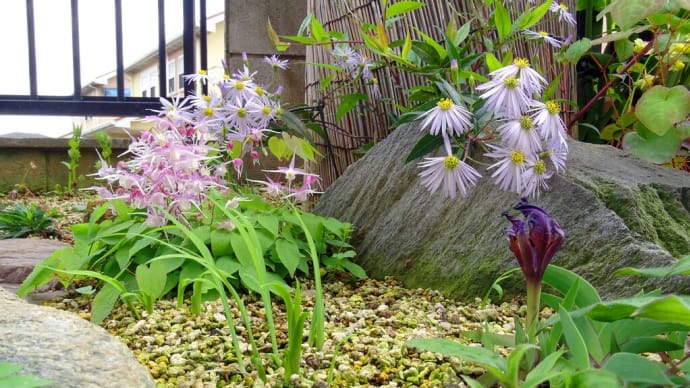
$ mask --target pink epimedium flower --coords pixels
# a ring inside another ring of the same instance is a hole
[[[280,167],[276,170],[262,170],[265,172],[280,173],[284,174],[285,178],[289,185],[293,184],[292,183],[298,175],[308,175],[307,171],[303,169],[297,168],[294,167],[295,159],[295,155],[293,154],[291,161],[288,167]]]
[[[238,180],[241,175],[243,170],[243,160],[240,158],[234,158],[231,162],[237,174],[238,178]]]
[[[422,124],[422,128],[429,128],[430,134],[437,135],[442,132],[452,135],[454,134],[458,136],[462,135],[471,125],[471,114],[467,109],[460,105],[456,104],[449,98],[444,98],[439,101],[435,107],[421,115],[420,118],[424,118]]]
[[[248,179],[248,181],[262,185],[263,185],[262,190],[265,193],[269,196],[275,198],[281,197],[287,189],[282,183],[272,180],[268,177],[266,177],[266,181],[254,180]]]
[[[458,191],[463,197],[467,195],[468,188],[476,184],[476,180],[481,176],[473,167],[457,158],[453,155],[448,155],[444,157],[425,157],[423,162],[417,165],[424,170],[418,174],[422,178],[421,182],[432,194],[441,188],[445,196],[453,199]]]

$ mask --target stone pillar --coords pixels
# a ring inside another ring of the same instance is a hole
[[[257,75],[260,82],[270,82],[271,68],[263,62],[263,57],[275,54],[279,54],[281,58],[289,60],[289,69],[279,73],[274,85],[270,90],[275,90],[276,85],[282,85],[284,89],[283,100],[291,105],[302,103],[304,99],[304,67],[305,51],[303,46],[296,45],[281,53],[277,53],[267,34],[267,25],[269,18],[273,27],[279,34],[288,35],[296,35],[300,25],[306,14],[306,0],[225,0],[225,11],[225,57],[232,72],[242,67],[242,52],[246,52],[252,69],[259,72]]]

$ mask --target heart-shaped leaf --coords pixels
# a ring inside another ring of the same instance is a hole
[[[668,131],[662,136],[658,136],[647,129],[638,122],[636,126],[636,132],[631,132],[626,134],[623,139],[624,146],[628,149],[635,155],[642,159],[655,163],[662,163],[667,161],[675,155],[680,145],[680,140],[674,131]]]
[[[672,88],[657,85],[646,91],[640,99],[637,104],[635,112],[639,120],[651,131],[660,136],[669,131],[675,124],[685,120],[690,112],[690,92],[685,86],[679,85]]]

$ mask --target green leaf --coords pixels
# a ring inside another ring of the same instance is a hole
[[[676,262],[673,266],[665,267],[640,268],[624,267],[613,273],[616,275],[640,275],[654,277],[661,277],[675,275],[690,275],[690,256],[684,256]]]
[[[507,359],[507,369],[505,373],[508,380],[514,382],[512,383],[517,384],[519,380],[520,365],[523,359],[526,355],[528,351],[538,349],[537,345],[525,343],[516,346],[510,353]]]
[[[398,1],[386,9],[386,14],[385,16],[387,20],[398,15],[409,12],[422,7],[426,4],[424,2],[414,1]]]
[[[640,338],[635,338],[621,345],[621,349],[623,352],[634,353],[638,354],[647,352],[651,353],[671,351],[676,350],[683,349],[683,346],[674,342],[656,337],[638,337]]]
[[[521,21],[518,29],[527,29],[533,26],[539,22],[544,16],[548,11],[553,2],[550,1],[545,1],[543,4],[525,13],[525,17]]]
[[[527,374],[523,383],[522,382],[521,388],[527,388],[536,387],[543,382],[551,379],[563,373],[564,372],[554,372],[553,370],[556,363],[560,360],[564,353],[564,351],[560,350],[550,354],[545,358]]]
[[[296,243],[288,241],[284,239],[279,239],[275,241],[275,246],[277,255],[280,261],[285,267],[288,271],[291,277],[294,277],[295,272],[300,262],[304,257],[299,250],[299,248]]]
[[[590,367],[589,354],[584,339],[566,309],[561,306],[558,312],[563,328],[563,333],[567,346],[568,344],[570,358],[574,364],[576,369],[586,369]]]
[[[609,371],[602,369],[586,369],[573,374],[571,380],[571,387],[576,388],[588,388],[592,387],[603,388],[618,388],[623,386],[616,375]]]
[[[487,53],[485,57],[486,58],[486,62],[489,72],[492,72],[499,69],[503,66],[499,60],[491,53]]]
[[[616,374],[622,379],[628,383],[632,383],[649,384],[663,386],[671,386],[672,384],[666,375],[663,365],[659,363],[637,354],[625,353],[614,353],[608,360],[603,368]]]
[[[211,242],[211,251],[213,255],[217,257],[222,256],[230,255],[234,253],[231,243],[231,232],[227,230],[223,229],[216,229],[211,232],[210,238]]]
[[[602,301],[595,288],[588,281],[572,271],[568,270],[564,268],[549,264],[544,274],[542,281],[557,290],[565,296],[574,283],[578,282],[578,292],[575,301],[575,305],[579,307],[585,307]]]
[[[510,31],[512,22],[509,14],[505,7],[502,5],[502,1],[495,1],[494,22],[498,33],[499,41],[502,41],[506,38]]]
[[[268,143],[269,149],[274,156],[280,160],[284,160],[290,157],[290,153],[284,140],[276,136],[273,136],[268,139]]]
[[[574,64],[578,62],[581,57],[589,51],[592,46],[592,42],[587,38],[582,38],[569,46],[564,55],[564,59]]]
[[[505,377],[504,372],[507,366],[506,360],[501,357],[492,351],[483,347],[472,347],[458,343],[449,339],[423,339],[419,338],[410,340],[406,342],[407,346],[438,353],[448,356],[455,357],[465,360],[472,361],[483,366],[491,373],[502,381],[505,381]]]
[[[431,37],[416,27],[415,29],[422,38],[424,42],[433,48],[438,56],[439,60],[447,57],[446,49],[435,40]],[[433,64],[439,64],[438,62]]]
[[[137,283],[141,292],[145,294],[153,300],[158,299],[161,295],[165,287],[167,276],[164,265],[161,261],[154,261],[149,264],[151,265],[141,264],[137,266],[135,274]]]
[[[347,94],[343,96],[337,108],[336,117],[337,120],[340,120],[350,111],[357,105],[359,101],[368,100],[368,95],[363,93],[353,93],[351,94]]]
[[[635,113],[637,117],[647,128],[658,136],[662,136],[672,129],[675,124],[685,120],[690,112],[690,92],[684,85],[679,85],[669,88],[660,85],[656,85],[643,93],[636,106]]]
[[[356,277],[360,279],[364,279],[367,278],[366,272],[365,271],[362,267],[355,263],[349,260],[344,260],[341,262],[341,266],[347,270],[349,272]]]
[[[312,16],[311,20],[310,29],[312,35],[316,41],[321,42],[326,42],[330,39],[328,34],[324,28],[324,27],[316,17]]]
[[[110,284],[105,284],[101,290],[97,293],[92,302],[91,307],[91,314],[90,321],[98,326],[110,313],[121,294],[122,291]]]
[[[240,263],[235,259],[229,256],[224,256],[217,259],[215,264],[217,268],[227,273],[228,277],[239,271],[241,267]]]
[[[421,138],[413,148],[408,156],[404,162],[408,163],[420,157],[428,154],[432,152],[437,149],[443,144],[443,140],[441,136],[437,136],[426,134]]]
[[[657,135],[645,127],[641,122],[637,122],[635,126],[636,132],[627,132],[623,138],[623,145],[629,149],[631,153],[640,158],[648,161],[652,163],[663,163],[675,156],[680,146],[680,140],[674,131],[668,131],[662,136]]]
[[[614,0],[602,13],[610,11],[613,20],[616,24],[620,25],[622,29],[627,29],[632,27],[637,23],[658,10],[664,5],[665,0]]]
[[[690,307],[687,302],[682,300],[677,295],[668,295],[663,297],[657,298],[639,307],[633,314],[634,317],[647,318],[661,321],[678,323],[690,326]]]
[[[624,61],[630,58],[633,54],[634,44],[629,40],[625,39],[621,39],[614,42],[614,48],[617,56],[619,60]]]

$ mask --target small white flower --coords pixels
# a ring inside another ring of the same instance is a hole
[[[565,124],[560,114],[561,110],[559,105],[554,101],[549,101],[545,103],[535,101],[534,105],[532,118],[536,127],[537,127],[540,135],[544,140],[550,143],[554,142],[559,145],[567,148],[566,137],[567,137]]]
[[[560,48],[562,45],[562,41],[559,39],[551,35],[547,32],[542,30],[538,31],[534,31],[526,29],[522,31],[528,40],[538,40],[543,41],[551,45],[556,48]]]
[[[265,62],[271,66],[274,70],[280,69],[285,70],[288,68],[288,60],[281,60],[277,55],[273,55],[270,57],[265,56],[264,58],[264,62]]]
[[[549,9],[552,13],[556,13],[558,15],[559,21],[564,21],[572,26],[576,26],[576,21],[573,15],[569,11],[569,7],[565,3],[554,0],[552,4]]]
[[[514,76],[509,76],[503,79],[494,79],[481,85],[477,86],[476,90],[485,91],[479,96],[486,101],[484,107],[488,110],[492,112],[498,117],[517,117],[521,116],[523,112],[527,111],[533,101],[525,94],[520,86],[520,80]]]
[[[418,174],[422,179],[421,183],[432,193],[442,188],[445,196],[453,199],[458,191],[462,197],[466,196],[468,188],[476,184],[476,180],[481,176],[473,167],[452,155],[442,157],[425,157],[423,162],[417,165],[425,170]]]
[[[450,98],[444,98],[439,101],[435,107],[421,115],[420,118],[426,117],[422,124],[422,128],[430,127],[430,134],[438,135],[441,131],[451,135],[454,133],[459,136],[467,130],[471,126],[470,117],[470,113],[467,109],[460,105],[455,104]]]
[[[535,153],[539,151],[541,147],[541,140],[531,116],[524,115],[518,118],[505,121],[502,125],[498,127],[498,130],[504,143],[510,147],[524,150],[529,153]]]
[[[527,166],[527,153],[522,150],[499,146],[492,144],[486,144],[493,150],[485,155],[499,160],[487,169],[497,168],[491,177],[495,179],[495,183],[503,190],[511,191],[517,193],[522,193],[524,185],[522,178]]]

